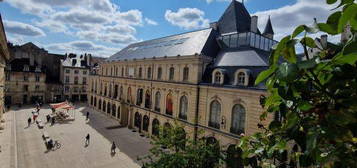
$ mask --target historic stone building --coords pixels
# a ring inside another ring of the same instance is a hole
[[[5,110],[4,106],[5,82],[5,74],[4,69],[6,65],[6,61],[10,58],[9,53],[7,46],[7,41],[5,32],[1,16],[0,14],[0,129],[2,129],[2,125],[1,122],[3,122],[3,118],[2,117]]]
[[[88,80],[90,72],[91,67],[90,65],[91,55],[89,54],[90,55],[85,54],[84,56],[82,55],[69,54],[61,63],[60,79],[63,84],[64,88],[64,96],[66,100],[77,101],[87,101],[87,90]]]
[[[113,55],[100,65],[97,72],[90,76],[88,104],[94,108],[118,120],[121,125],[125,125],[149,136],[159,134],[158,126],[169,127],[176,122],[183,125],[187,136],[194,138],[198,136],[205,136],[214,141],[219,141],[222,146],[227,146],[237,143],[242,134],[251,134],[258,131],[257,125],[260,121],[259,116],[263,110],[259,102],[260,96],[267,94],[264,85],[255,86],[254,81],[259,73],[267,68],[270,49],[277,42],[273,40],[274,32],[269,18],[263,34],[257,27],[257,16],[251,16],[241,2],[233,1],[218,21],[211,24],[210,28],[195,31],[141,42],[130,45]],[[199,130],[204,130],[204,135],[198,135]]]

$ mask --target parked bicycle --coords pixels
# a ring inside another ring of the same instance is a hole
[[[61,143],[57,140],[55,140],[53,146],[52,150],[60,149],[61,147]]]

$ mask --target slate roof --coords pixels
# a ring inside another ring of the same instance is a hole
[[[215,38],[215,33],[212,28],[205,29],[186,33],[166,37],[150,40],[132,44],[123,49],[106,60],[107,61],[131,60],[136,59],[153,58],[166,57],[164,56],[170,57],[179,56],[177,55],[185,56],[199,54],[203,54],[207,55],[216,54],[209,51],[211,47],[207,47]]]
[[[62,66],[69,67],[83,68],[87,68],[88,66],[84,56],[78,56],[71,58],[72,57],[67,57],[66,59],[61,61],[62,65]]]
[[[273,30],[271,20],[269,15],[269,19],[268,20],[265,28],[263,34],[274,34],[274,31]]]
[[[229,6],[221,17],[218,22],[218,28],[220,33],[222,34],[236,32],[242,33],[240,32],[246,32],[250,31],[251,22],[251,18],[249,13],[242,3],[235,0],[233,0]]]
[[[235,51],[220,51],[218,55],[214,65],[218,67],[221,66],[268,66],[268,60],[269,54],[253,49],[240,50],[242,49]]]

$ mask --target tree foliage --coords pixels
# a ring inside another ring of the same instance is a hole
[[[341,0],[334,12],[325,23],[314,22],[313,26],[301,25],[296,28],[291,35],[286,36],[276,45],[270,58],[270,66],[268,70],[262,72],[256,80],[256,84],[265,82],[269,93],[269,97],[262,97],[261,104],[266,109],[261,117],[262,121],[267,118],[268,113],[279,116],[266,127],[260,126],[264,131],[243,138],[238,146],[243,150],[242,160],[255,159],[254,165],[249,164],[254,167],[356,167],[357,149],[357,70],[356,66],[357,54],[357,4],[352,0]],[[329,43],[325,46],[319,41],[308,36],[320,32],[332,35],[340,35],[348,25],[351,29],[351,35],[346,42],[336,45]],[[302,59],[297,55],[295,49],[299,45],[305,50]],[[336,4],[338,0],[327,0],[327,4]],[[309,53],[310,48],[314,48],[314,53]]]
[[[143,162],[143,167],[150,168],[204,168],[202,167],[213,168],[219,166],[219,161],[222,156],[217,142],[211,142],[204,138],[198,139],[194,141],[193,137],[187,137],[183,127],[179,124],[175,123],[173,127],[160,127],[160,135],[156,137],[152,137],[153,141],[151,142],[153,146],[150,150],[150,154],[137,159]]]
[[[256,168],[271,167],[337,167],[341,168],[350,167],[357,167],[357,121],[357,32],[357,5],[354,0],[326,0],[326,3],[336,6],[334,10],[325,23],[317,23],[315,19],[313,26],[300,25],[289,35],[285,37],[275,46],[269,60],[270,68],[260,73],[256,80],[256,85],[265,81],[269,97],[262,96],[260,102],[265,110],[261,116],[261,120],[266,120],[269,113],[277,117],[266,127],[258,124],[262,131],[249,136],[242,137],[237,147],[240,151],[239,155],[235,157],[244,165]],[[194,140],[183,138],[181,126],[175,126],[167,132],[154,140],[154,147],[150,150],[151,154],[145,157],[145,167],[167,167],[171,168],[180,167],[201,168],[211,166],[219,166],[217,160],[225,161],[227,153],[217,150],[217,144],[207,145],[207,140],[203,139]],[[314,40],[311,36],[317,33],[325,33],[331,35],[340,35],[347,26],[351,27],[351,35],[347,41],[336,45],[330,43],[324,44],[319,40]],[[302,47],[304,52],[303,57],[295,52],[298,46]],[[313,54],[308,51],[314,49]],[[229,160],[224,164],[229,164]]]

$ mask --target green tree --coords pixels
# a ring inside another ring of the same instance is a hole
[[[264,131],[242,138],[239,146],[243,151],[242,158],[245,165],[250,165],[254,167],[344,167],[357,167],[357,137],[357,70],[356,66],[357,54],[357,4],[352,0],[327,0],[328,4],[337,6],[324,24],[315,22],[313,26],[299,25],[292,34],[285,37],[275,46],[271,55],[269,69],[260,73],[256,80],[256,84],[265,82],[269,96],[261,98],[261,104],[265,110],[260,119],[265,120],[269,112],[276,116],[266,129],[263,125],[258,125]],[[308,36],[320,32],[332,35],[340,35],[348,25],[351,29],[351,35],[346,42],[335,45],[330,43],[324,45]],[[295,49],[300,44],[304,52],[302,60],[296,53]],[[309,48],[314,48],[316,52],[309,54]]]
[[[222,156],[219,147],[218,142],[209,140],[205,138],[197,139],[195,142],[192,137],[187,137],[187,136],[182,126],[176,123],[171,127],[164,126],[160,128],[160,135],[156,137],[152,137],[153,141],[151,142],[153,146],[150,150],[150,154],[149,155],[138,158],[138,160],[143,162],[143,167],[150,168],[213,168],[218,167]]]

